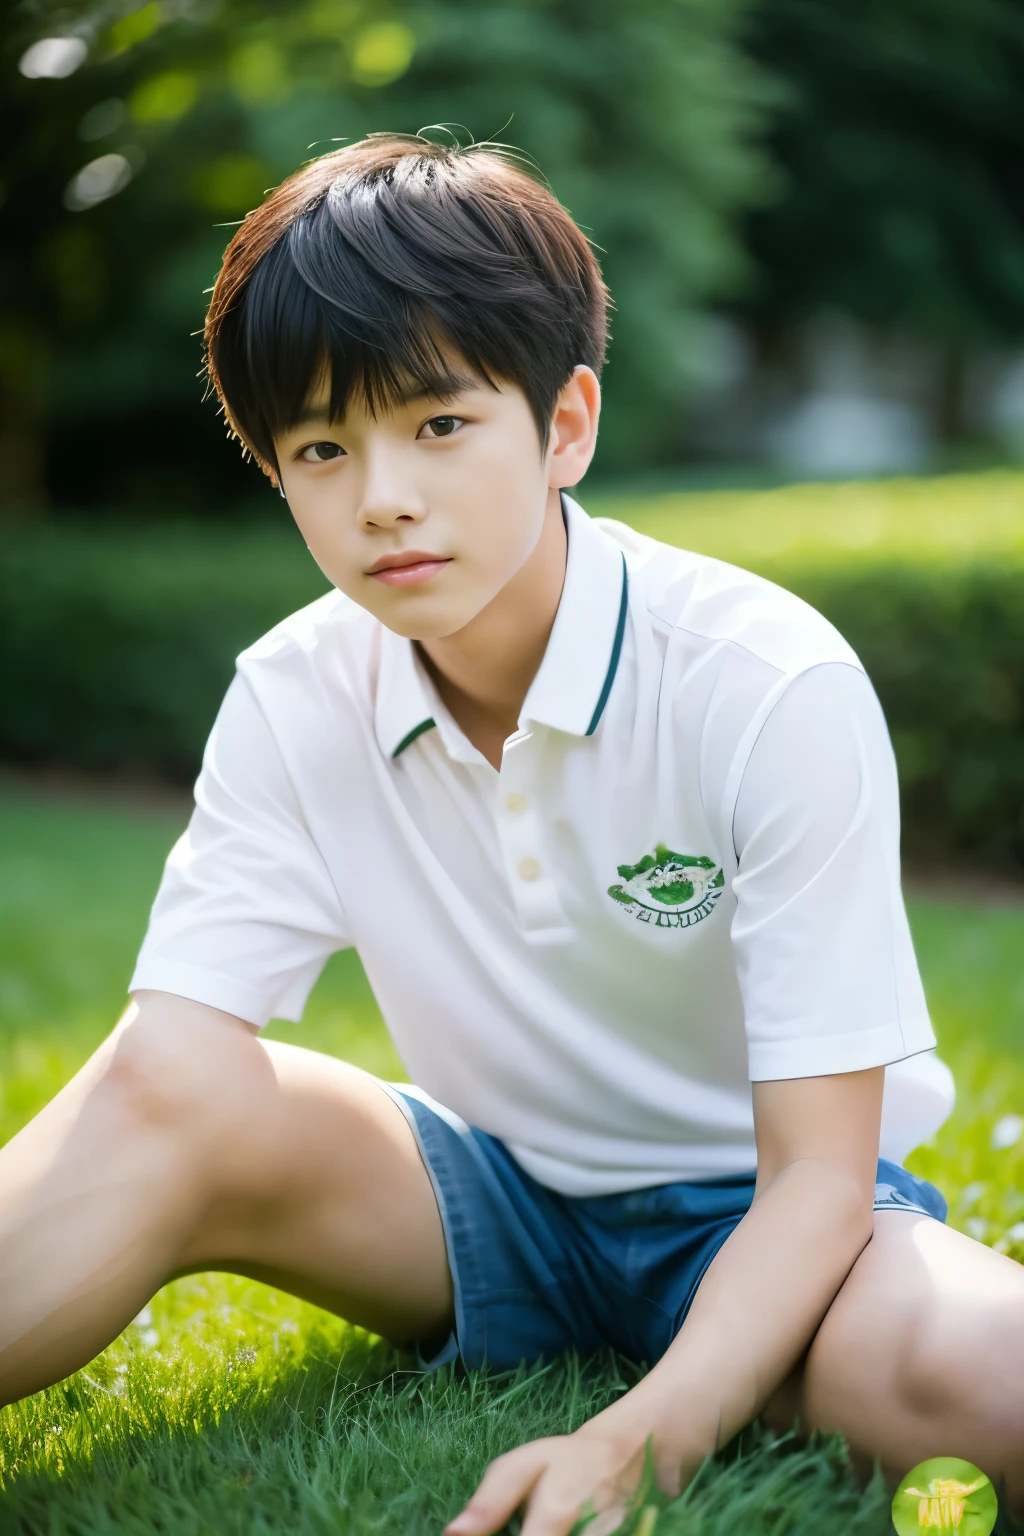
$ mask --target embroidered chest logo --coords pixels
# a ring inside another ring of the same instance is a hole
[[[660,928],[682,928],[691,926],[709,915],[720,898],[725,884],[723,869],[710,857],[678,854],[660,843],[635,865],[620,865],[617,870],[623,881],[608,888],[608,895],[625,908],[639,921],[653,924]]]

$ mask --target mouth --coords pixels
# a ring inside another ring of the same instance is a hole
[[[414,550],[406,551],[382,556],[365,573],[375,580],[392,587],[406,587],[416,585],[429,580],[450,563],[450,557],[442,557]]]

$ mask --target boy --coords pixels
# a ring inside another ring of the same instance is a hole
[[[450,1533],[485,1536],[525,1506],[524,1536],[563,1536],[588,1503],[614,1520],[635,1487],[650,1436],[662,1485],[671,1490],[752,1417],[837,1431],[895,1478],[931,1454],[963,1455],[1024,1496],[1024,1275],[1016,1264],[944,1226],[945,1200],[899,1162],[948,1115],[952,1081],[936,1056],[899,890],[896,774],[880,709],[856,657],[827,623],[789,594],[735,569],[590,520],[564,492],[583,477],[595,448],[607,296],[589,244],[550,194],[499,154],[380,135],[312,162],[245,220],[229,245],[206,323],[208,367],[232,428],[277,485],[333,590],[245,652],[210,737],[189,829],[170,855],[122,1021],[82,1071],[0,1155],[0,1394],[8,1401],[65,1375],[106,1345],[169,1276],[217,1267],[268,1280],[438,1360],[501,1365],[609,1344],[654,1367],[632,1391],[573,1435],[532,1443],[495,1463]],[[296,1018],[328,954],[353,944],[416,1087],[383,1084],[337,1060],[256,1038],[270,1016]]]

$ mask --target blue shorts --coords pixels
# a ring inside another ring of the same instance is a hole
[[[442,1218],[454,1291],[455,1331],[441,1350],[420,1340],[421,1358],[431,1352],[430,1367],[459,1358],[466,1367],[510,1367],[573,1348],[585,1356],[609,1346],[633,1360],[652,1364],[663,1354],[683,1322],[705,1270],[753,1201],[755,1172],[592,1197],[566,1197],[538,1183],[518,1165],[501,1141],[469,1125],[413,1086],[380,1083],[407,1116],[428,1171]],[[894,1163],[879,1159],[874,1208],[907,1210],[945,1221],[948,1206],[939,1189]]]

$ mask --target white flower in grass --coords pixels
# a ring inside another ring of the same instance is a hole
[[[993,1126],[991,1134],[991,1146],[993,1150],[1005,1150],[1017,1145],[1024,1133],[1024,1117],[1012,1113],[1003,1116]]]
[[[971,1217],[965,1223],[966,1229],[971,1237],[979,1241],[983,1241],[988,1234],[989,1228],[989,1223],[984,1217]]]
[[[133,1321],[134,1325],[139,1331],[139,1341],[144,1347],[152,1349],[159,1343],[159,1332],[152,1326],[153,1320],[153,1314],[151,1306],[145,1305]]]
[[[1012,1243],[1020,1243],[1024,1244],[1024,1220],[1009,1228],[1005,1236]]]

